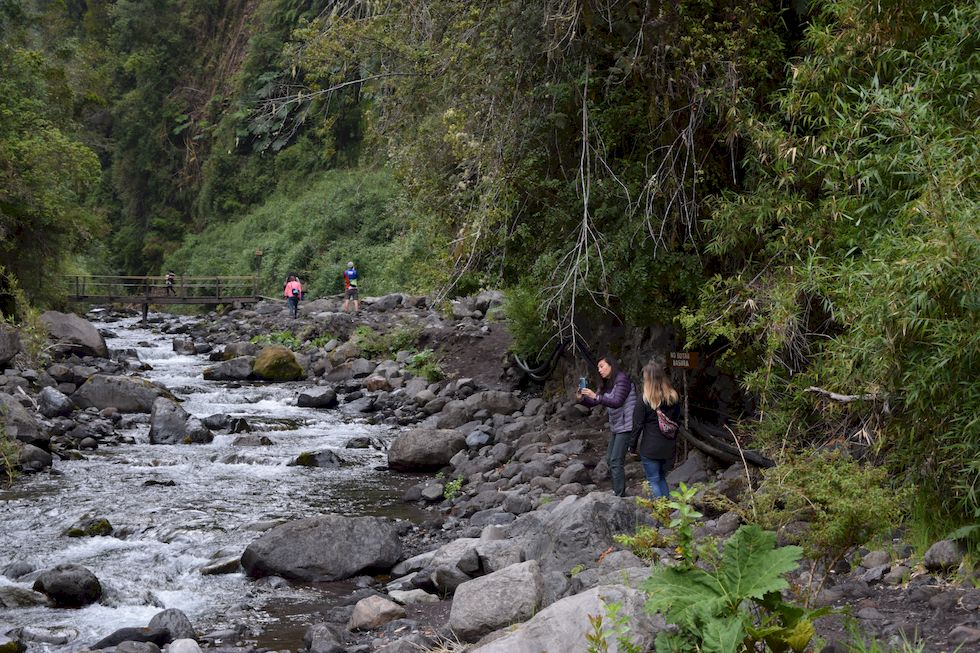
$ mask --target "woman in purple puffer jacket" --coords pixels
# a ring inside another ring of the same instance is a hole
[[[614,495],[625,496],[626,483],[625,472],[625,458],[631,435],[636,396],[633,384],[628,375],[620,369],[614,358],[604,355],[599,361],[597,367],[602,382],[599,394],[588,388],[583,388],[578,391],[576,397],[578,401],[589,407],[601,405],[608,409],[609,426],[613,434],[608,446],[606,459],[609,466]]]

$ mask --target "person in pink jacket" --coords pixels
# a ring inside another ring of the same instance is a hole
[[[293,319],[297,318],[298,312],[298,308],[299,302],[302,296],[302,288],[300,283],[295,275],[289,275],[283,291],[286,299],[288,308]]]

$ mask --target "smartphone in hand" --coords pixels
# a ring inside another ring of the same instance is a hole
[[[587,386],[587,381],[586,377],[580,377],[578,387],[580,391],[586,388]]]

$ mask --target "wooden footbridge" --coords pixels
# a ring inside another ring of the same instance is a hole
[[[95,304],[125,303],[142,305],[144,320],[150,304],[188,304],[211,305],[230,304],[234,305],[253,304],[261,299],[258,289],[258,278],[254,276],[215,276],[207,277],[175,276],[170,284],[166,276],[131,276],[75,275],[63,278],[68,294],[68,301]]]

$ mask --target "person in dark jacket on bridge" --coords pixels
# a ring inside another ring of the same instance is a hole
[[[608,355],[601,358],[596,367],[602,380],[599,393],[587,388],[580,388],[576,395],[577,401],[589,407],[600,405],[607,407],[609,425],[613,435],[608,443],[606,460],[609,467],[614,495],[625,496],[626,485],[625,468],[625,457],[633,429],[633,415],[636,402],[636,395],[632,381],[627,374],[620,369],[615,359]]]

